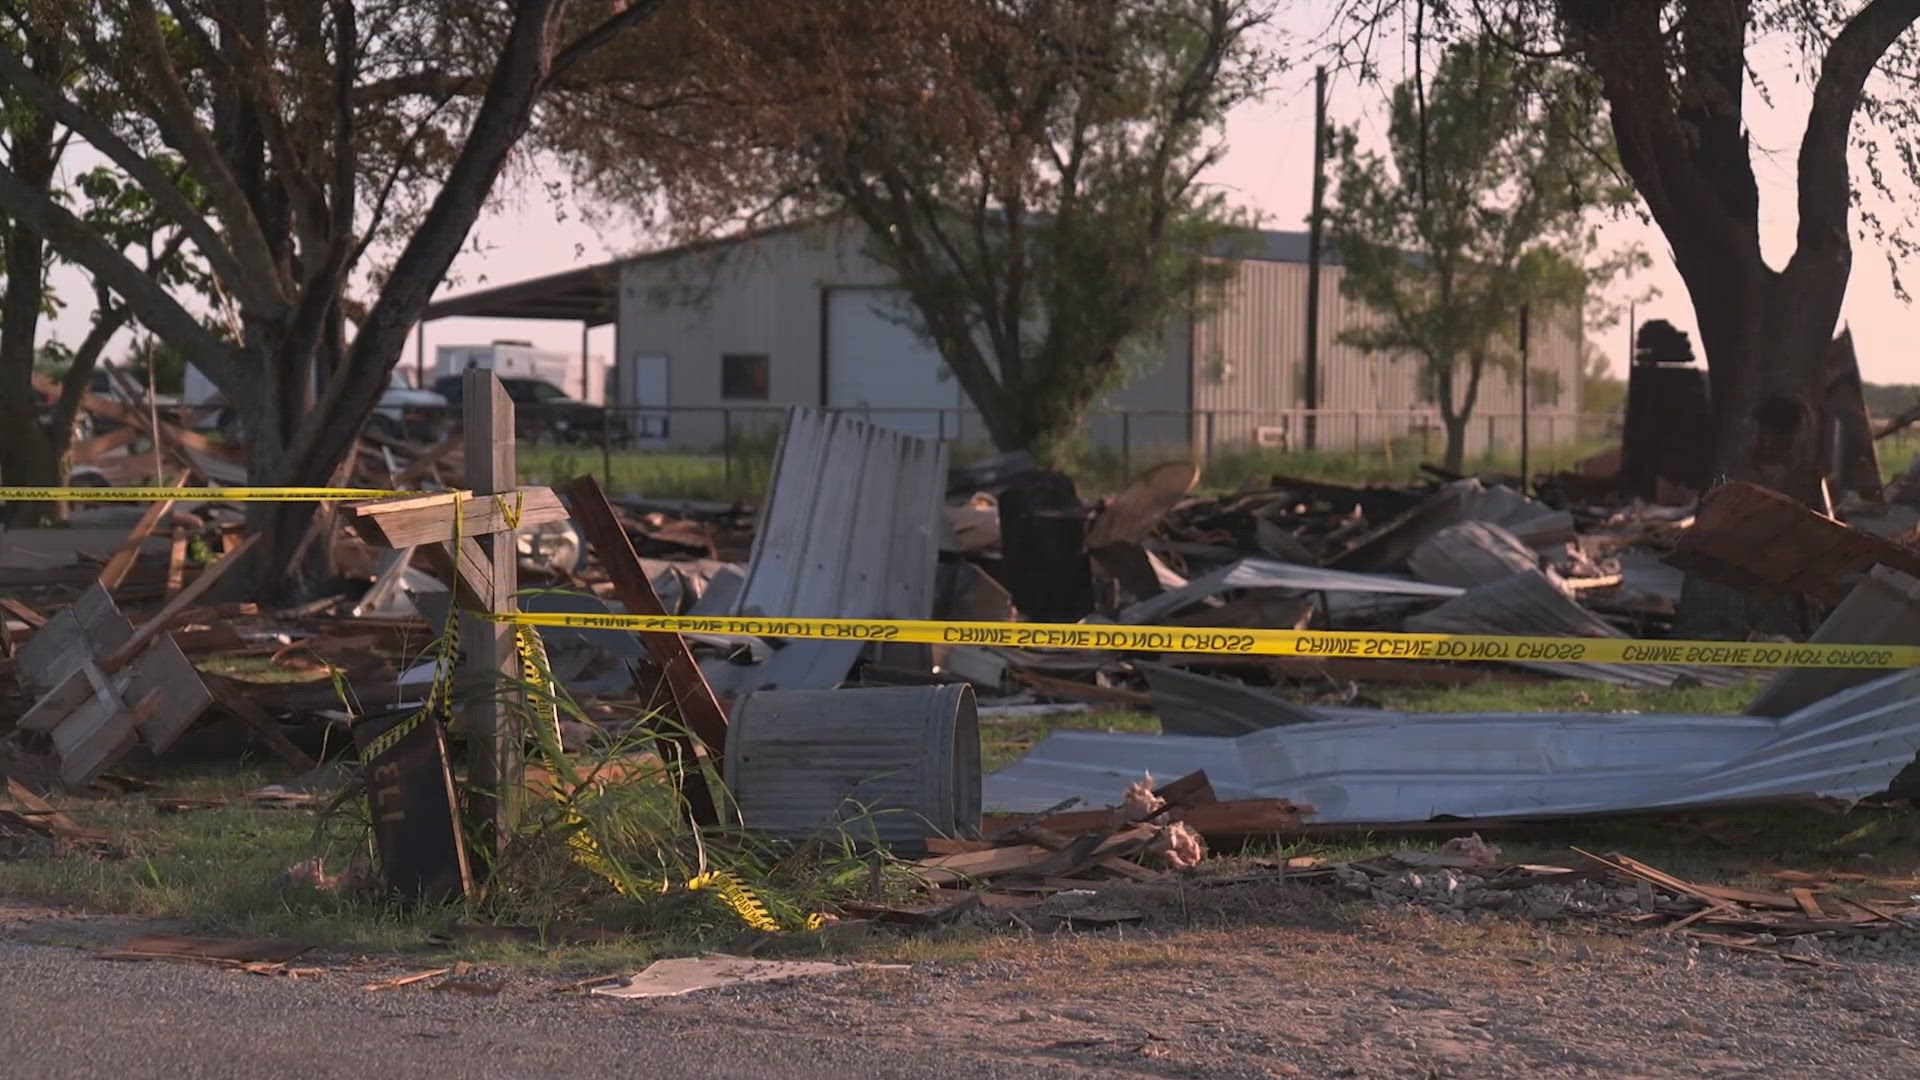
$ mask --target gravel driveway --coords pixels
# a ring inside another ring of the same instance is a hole
[[[1804,965],[1696,948],[1664,935],[1340,902],[1314,887],[1271,885],[1183,896],[1176,916],[1157,912],[1149,927],[1080,934],[921,939],[899,950],[911,970],[857,972],[821,981],[722,990],[651,1003],[553,993],[558,976],[511,971],[499,996],[475,997],[416,988],[367,994],[361,984],[420,965],[418,960],[313,956],[320,978],[264,977],[187,964],[102,962],[74,944],[114,936],[110,921],[21,917],[0,920],[0,1010],[6,1028],[0,1076],[364,1077],[375,1071],[421,1077],[608,1076],[868,1079],[903,1077],[1609,1077],[1774,1076],[1864,1078],[1920,1076],[1920,967],[1905,940]]]

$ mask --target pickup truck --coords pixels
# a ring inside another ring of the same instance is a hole
[[[596,443],[604,437],[613,442],[624,442],[625,427],[622,419],[605,408],[571,398],[557,386],[537,378],[508,376],[498,378],[515,406],[516,438],[531,442]],[[454,375],[441,378],[434,383],[434,391],[456,407],[462,402],[462,376]]]

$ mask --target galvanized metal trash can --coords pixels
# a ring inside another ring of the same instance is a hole
[[[725,776],[745,825],[779,837],[802,838],[840,827],[861,843],[882,845],[903,858],[924,855],[928,835],[976,836],[981,816],[981,766],[977,711],[971,687],[957,682],[949,685],[816,691],[762,691],[743,696],[733,708],[725,755]]]

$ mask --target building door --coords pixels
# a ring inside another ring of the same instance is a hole
[[[668,438],[670,414],[664,408],[671,403],[669,395],[670,361],[666,355],[655,353],[638,353],[630,356],[629,365],[631,393],[627,403],[636,409],[630,416],[630,425],[633,441],[640,446],[663,446]],[[656,407],[661,411],[649,411],[649,406]]]
[[[910,306],[904,292],[895,288],[831,288],[827,303],[826,406],[860,412],[877,425],[926,438],[955,437],[958,426],[958,411],[964,404],[961,388],[937,350],[916,333],[908,319]]]

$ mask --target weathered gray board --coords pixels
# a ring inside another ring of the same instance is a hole
[[[1424,715],[1347,712],[1326,721],[1277,727],[1233,739],[1056,730],[1020,761],[986,778],[983,797],[987,810],[1031,813],[1076,796],[1094,806],[1111,805],[1143,772],[1172,777],[1203,768],[1221,798],[1279,797],[1314,806],[1313,822],[1413,823],[1438,818],[1527,818],[1822,799],[1848,803],[1883,791],[1920,750],[1920,669],[1913,668],[1843,692],[1784,718],[1599,714],[1492,714]]]
[[[789,414],[744,581],[727,614],[786,617],[928,618],[932,609],[946,453],[945,445],[908,436],[846,416],[797,407]],[[724,698],[764,689],[828,689],[844,680],[864,648],[861,642],[796,640],[779,643],[765,663],[739,664],[710,659],[701,666],[715,694]]]
[[[85,686],[92,694],[48,733],[60,754],[62,782],[73,788],[86,783],[138,737],[156,754],[171,746],[214,701],[197,672],[169,635],[159,635],[119,671],[109,675],[85,674]],[[39,630],[21,649],[16,662],[20,681],[29,698],[41,702],[76,674],[84,674],[133,637],[134,627],[97,583]],[[136,722],[133,710],[144,703]]]

